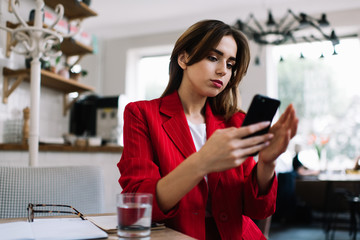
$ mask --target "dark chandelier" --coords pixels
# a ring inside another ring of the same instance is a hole
[[[332,29],[327,33],[324,28],[329,28],[330,24],[327,18],[326,14],[321,14],[321,18],[317,19],[304,13],[297,15],[289,9],[284,16],[278,21],[275,20],[270,10],[268,13],[268,18],[264,27],[251,13],[246,21],[237,20],[235,27],[244,33],[248,38],[261,46],[266,45],[278,45],[292,43],[322,41],[329,41],[332,43],[334,50],[334,54],[336,54],[335,47],[339,43],[339,39],[334,30]],[[258,58],[254,61],[258,61]]]

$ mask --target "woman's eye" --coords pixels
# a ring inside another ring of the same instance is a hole
[[[208,56],[208,59],[211,61],[217,61],[217,58],[214,56]]]
[[[229,69],[231,69],[235,66],[233,64],[229,63],[227,63],[227,68]]]

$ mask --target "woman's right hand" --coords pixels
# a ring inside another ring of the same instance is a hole
[[[215,131],[199,151],[191,155],[171,172],[158,181],[156,189],[157,198],[160,209],[165,213],[175,206],[178,201],[183,197],[201,181],[206,174],[213,172],[219,172],[236,167],[243,163],[249,155],[261,150],[267,146],[272,138],[273,134],[267,134],[260,136],[247,138],[243,138],[269,126],[270,122],[260,123],[238,128],[233,127],[225,129],[219,129]]]
[[[238,166],[244,162],[250,155],[263,149],[268,145],[274,134],[269,133],[264,135],[247,138],[244,137],[270,126],[270,122],[262,122],[260,123],[254,124],[244,127],[237,128],[233,127],[216,130],[203,146],[196,154],[198,154],[198,163],[205,175],[211,172],[218,172],[230,169]]]

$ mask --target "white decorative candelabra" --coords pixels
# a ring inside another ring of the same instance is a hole
[[[46,59],[50,57],[55,57],[60,55],[61,51],[54,51],[53,46],[60,44],[63,40],[63,35],[53,30],[54,26],[62,19],[64,13],[64,9],[62,5],[58,4],[55,9],[57,17],[53,24],[45,28],[43,24],[44,0],[36,0],[36,6],[33,26],[29,26],[20,16],[16,7],[15,4],[19,4],[19,0],[10,0],[11,7],[14,14],[19,21],[20,25],[14,29],[12,29],[0,26],[0,28],[5,30],[11,33],[12,37],[17,43],[18,45],[22,45],[23,49],[17,49],[13,46],[12,50],[16,53],[32,58],[31,64],[30,87],[31,94],[30,105],[30,116],[29,147],[29,166],[38,166],[39,134],[39,105],[40,97],[41,75],[41,68],[40,59]]]

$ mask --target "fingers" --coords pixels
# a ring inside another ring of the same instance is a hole
[[[259,152],[265,148],[270,145],[270,141],[265,141],[267,142],[262,142],[256,145],[251,145],[250,147],[244,148],[238,148],[238,149],[233,151],[232,156],[233,154],[233,162],[234,166],[232,167],[236,167],[242,164],[249,156],[253,156],[253,154]],[[242,141],[244,141],[243,139]]]
[[[292,104],[290,104],[286,109],[283,114],[282,114],[277,122],[281,123],[285,123],[292,113],[296,113],[295,112],[294,108]]]
[[[270,144],[270,140],[273,138],[273,134],[268,133],[263,135],[246,138],[242,138],[245,136],[251,134],[269,126],[270,122],[265,122],[238,128],[232,127],[224,129],[217,129],[200,150],[199,152],[203,155],[202,159],[207,159],[207,172],[221,171],[238,166],[241,164],[251,155],[262,150]]]
[[[281,123],[285,122],[286,117],[287,119],[288,113],[290,110],[290,104],[285,110],[283,114],[282,113],[280,117],[277,121],[277,123]]]
[[[271,162],[275,161],[277,157],[287,149],[290,139],[294,137],[297,131],[298,121],[293,105],[290,104],[286,109],[274,126],[269,131],[274,134],[274,137],[270,144],[272,146],[264,149],[260,154],[261,158],[264,162]]]
[[[270,123],[269,121],[263,121],[265,122],[261,122],[244,127],[239,128],[235,130],[236,134],[236,140],[232,143],[234,143],[233,147],[235,148],[233,149],[241,149],[241,154],[247,156],[249,156],[259,151],[260,151],[266,147],[270,144],[270,140],[275,136],[271,133],[263,134],[261,135],[244,138],[245,137],[264,129],[268,127],[269,127]]]
[[[237,131],[233,132],[236,134],[236,137],[242,138],[257,132],[266,128],[270,126],[270,122],[268,121],[263,121],[265,122],[261,122],[254,124],[248,125],[250,126],[242,127],[238,128]]]
[[[297,131],[298,122],[298,118],[296,116],[295,110],[292,104],[291,103],[288,107],[289,110],[287,115],[286,124],[286,128],[291,130],[291,135],[290,133],[291,138],[294,137]]]
[[[243,159],[243,160],[250,156],[252,156],[256,153],[262,150],[270,145],[270,141],[273,139],[274,135],[269,133],[269,134],[260,135],[247,138],[237,138],[232,141],[232,145],[231,150],[234,158],[237,162],[237,159]]]
[[[298,126],[299,119],[297,117],[296,119],[295,117],[294,122],[292,126],[291,133],[291,138],[292,138],[296,135]]]
[[[249,138],[241,139],[238,140],[240,147],[246,147],[246,148],[258,145],[271,140],[274,136],[273,134],[269,133],[261,135],[250,137]]]
[[[243,148],[239,148],[239,150],[235,151],[235,154],[238,154],[239,157],[243,157],[248,158],[246,157],[251,156],[255,153],[259,152],[270,145],[270,139],[268,140],[259,142],[256,144],[248,145],[247,147]]]
[[[275,125],[277,125],[277,128],[282,128],[291,130],[291,135],[290,133],[291,138],[295,136],[297,131],[298,122],[298,118],[296,116],[295,110],[292,104],[290,104],[286,109],[284,113],[281,115],[279,119]]]

